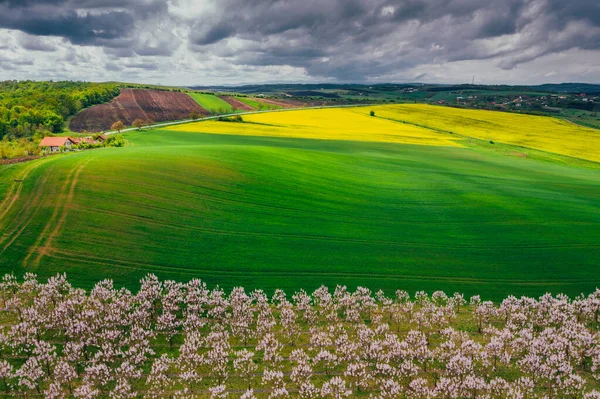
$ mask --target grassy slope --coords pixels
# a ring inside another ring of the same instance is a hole
[[[208,94],[196,93],[191,93],[191,92],[186,94],[190,95],[201,107],[211,112],[221,111],[228,112],[233,112],[234,108],[229,104],[217,96]]]
[[[272,110],[281,109],[282,107],[277,105],[265,103],[252,98],[244,97],[235,97],[240,101],[241,101],[250,106],[258,110]]]
[[[84,286],[108,276],[130,287],[142,276],[151,271],[163,278],[187,279],[198,276],[210,283],[230,287],[241,284],[249,288],[313,289],[322,284],[366,285],[372,288],[458,291],[495,298],[511,294],[538,294],[548,291],[576,294],[600,286],[597,268],[600,257],[600,181],[597,170],[570,167],[495,154],[484,149],[338,141],[253,137],[153,130],[126,135],[134,145],[120,149],[104,149],[66,155],[0,169],[0,190],[6,190],[13,178],[30,168],[13,207],[0,222],[0,272],[35,272],[45,275],[65,271],[74,282]]]
[[[600,129],[600,119],[597,112],[591,112],[582,110],[572,109],[563,109],[561,112],[560,117],[572,122],[580,125],[597,129]]]

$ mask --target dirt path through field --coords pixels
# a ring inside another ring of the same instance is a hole
[[[0,209],[2,209],[0,216],[0,222],[5,217],[19,197],[21,193],[23,186],[23,182],[32,171],[49,160],[37,162],[26,167],[17,177],[18,182],[14,182],[7,194],[5,198],[0,205]]]
[[[54,209],[50,219],[38,237],[34,245],[29,250],[27,255],[23,261],[23,267],[31,266],[36,267],[51,246],[54,239],[59,233],[63,226],[74,196],[74,192],[80,173],[88,163],[98,157],[94,157],[80,162],[76,167],[72,169],[56,198]],[[37,255],[30,265],[30,259],[37,251]],[[64,202],[60,200],[65,197]]]
[[[44,191],[44,187],[48,180],[48,176],[44,176],[39,183],[36,181],[37,190],[22,207],[20,212],[15,216],[16,223],[12,230],[8,231],[5,231],[0,240],[0,244],[3,244],[8,238],[13,237],[7,243],[3,245],[0,255],[2,255],[21,235],[29,225],[40,209],[43,203],[42,198]]]

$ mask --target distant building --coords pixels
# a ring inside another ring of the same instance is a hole
[[[70,149],[75,144],[74,140],[69,137],[46,137],[40,142],[39,147],[43,148],[49,152],[59,152],[62,146],[66,149]]]

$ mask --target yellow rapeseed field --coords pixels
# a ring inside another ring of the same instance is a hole
[[[395,105],[374,107],[377,116],[416,124],[452,132],[465,136],[502,143],[516,145],[593,161],[600,162],[600,131],[579,126],[556,118],[526,115],[493,111],[471,110],[419,104]]]
[[[461,146],[462,137],[468,137],[529,148],[593,161],[600,162],[600,131],[583,127],[556,118],[535,116],[493,111],[471,110],[420,104],[403,104],[366,107],[300,110],[247,115],[243,116],[245,123],[233,123],[212,121],[200,122],[172,127],[171,130],[225,134],[317,139],[403,143],[407,144],[445,146]],[[368,115],[371,110],[375,110],[375,118]]]
[[[244,123],[208,121],[182,125],[169,128],[170,130],[224,134],[281,137],[334,140],[343,140],[383,142],[439,146],[459,146],[460,139],[428,129],[369,116],[370,108],[361,107],[349,109],[323,109],[290,111],[248,115],[243,115]]]

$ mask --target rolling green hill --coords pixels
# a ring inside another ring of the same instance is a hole
[[[220,286],[293,290],[339,284],[387,289],[459,291],[495,299],[511,294],[539,295],[547,291],[575,294],[592,291],[600,282],[597,271],[600,254],[600,177],[598,170],[508,156],[483,148],[436,145],[421,146],[401,143],[209,134],[210,124],[197,123],[194,131],[158,130],[126,133],[131,146],[60,155],[18,165],[0,165],[0,240],[0,272],[33,272],[45,276],[65,271],[71,281],[85,287],[104,277],[131,287],[147,272],[165,278],[186,280],[195,277]]]

